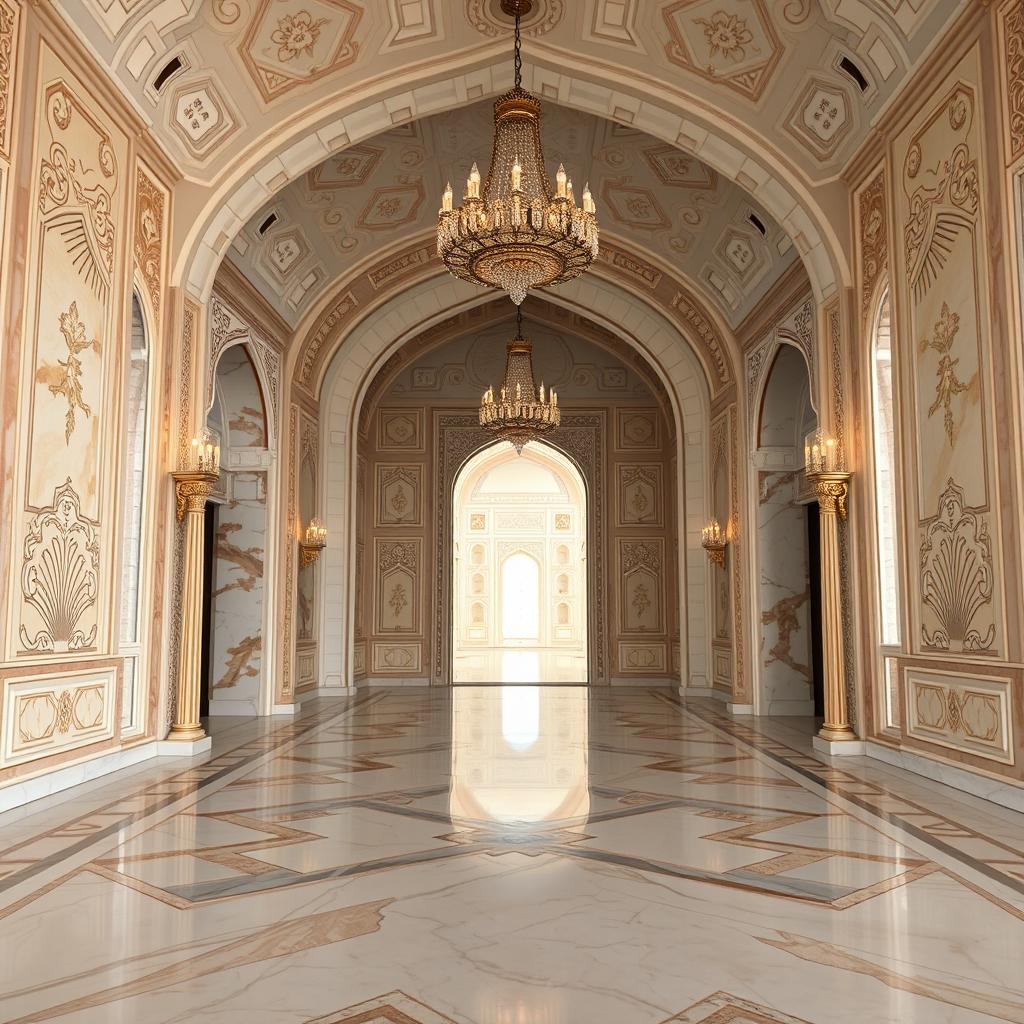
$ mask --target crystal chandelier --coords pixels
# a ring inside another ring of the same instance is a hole
[[[479,414],[480,424],[501,440],[508,440],[520,455],[525,444],[551,431],[560,424],[560,411],[557,404],[557,393],[552,389],[545,398],[544,384],[535,385],[532,363],[532,344],[523,336],[521,308],[517,307],[517,334],[508,344],[504,379],[498,395],[491,386],[482,395]]]
[[[598,254],[598,230],[595,205],[588,186],[583,189],[581,207],[577,207],[571,181],[559,165],[553,195],[545,166],[540,134],[540,101],[521,87],[520,17],[531,9],[530,0],[503,0],[502,10],[515,16],[515,87],[495,101],[495,129],[490,167],[481,191],[481,175],[475,162],[472,167],[461,206],[453,210],[453,191],[449,182],[444,190],[438,224],[438,254],[450,273],[465,281],[505,289],[516,305],[521,304],[530,288],[559,283],[578,277]]]

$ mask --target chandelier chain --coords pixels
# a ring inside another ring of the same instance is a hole
[[[521,17],[519,7],[517,4],[515,16],[514,43],[514,62],[515,86],[517,89],[521,87],[522,77],[522,66],[520,25]]]

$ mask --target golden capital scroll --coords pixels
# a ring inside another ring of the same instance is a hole
[[[204,513],[206,502],[218,480],[218,476],[214,474],[191,472],[174,472],[173,476],[175,480],[176,492],[176,517],[178,521],[183,520],[186,513]]]

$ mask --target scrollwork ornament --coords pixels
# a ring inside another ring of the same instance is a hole
[[[837,515],[842,521],[847,518],[848,479],[837,475],[821,476],[814,478],[814,486],[821,513],[828,515]]]
[[[1008,113],[1009,141],[1010,159],[1015,162],[1024,152],[1024,7],[1015,3],[1007,12],[1003,26],[1004,44],[1004,55],[1008,96],[1006,104]]]
[[[65,484],[55,490],[52,505],[40,511],[30,522],[24,544],[21,586],[25,602],[35,610],[42,625],[33,635],[21,624],[19,633],[23,650],[44,652],[86,650],[94,644],[98,628],[95,621],[87,631],[80,624],[87,612],[95,605],[98,593],[99,543],[95,524],[82,516],[79,497],[68,476]]]
[[[938,503],[938,515],[925,532],[920,549],[920,582],[923,603],[930,608],[937,620],[937,626],[932,631],[922,622],[923,643],[926,647],[944,651],[957,650],[980,654],[991,653],[995,637],[995,623],[980,627],[975,622],[983,609],[991,604],[994,588],[992,544],[985,519],[964,504],[964,490],[950,477]]]
[[[182,521],[187,513],[203,514],[208,500],[218,479],[216,475],[195,473],[181,473],[175,474],[176,488],[176,517],[178,521]]]

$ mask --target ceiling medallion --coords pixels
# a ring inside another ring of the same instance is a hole
[[[557,403],[557,393],[552,389],[545,398],[544,384],[535,385],[532,363],[532,344],[523,336],[521,307],[517,307],[517,334],[508,344],[504,379],[497,397],[492,386],[483,393],[479,413],[479,423],[501,440],[509,441],[520,455],[526,443],[548,433],[560,424],[560,410]]]
[[[520,19],[531,7],[529,0],[503,0],[503,10],[515,16],[515,87],[497,99],[495,106],[495,130],[490,168],[483,186],[476,162],[472,165],[461,207],[453,208],[453,194],[450,182],[444,190],[438,224],[438,254],[450,273],[464,281],[506,290],[516,305],[521,304],[529,289],[573,280],[589,267],[599,251],[596,207],[587,185],[582,193],[582,207],[576,206],[572,183],[560,165],[553,194],[545,166],[540,134],[540,101],[521,87]]]

